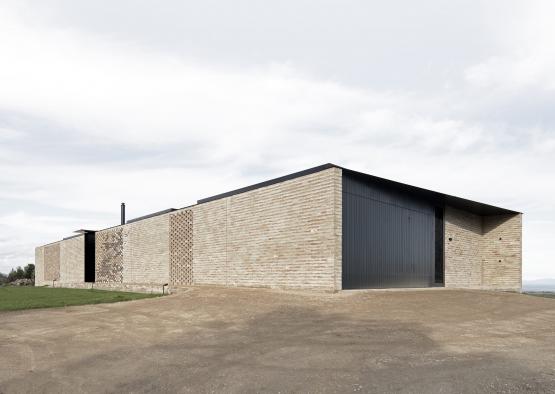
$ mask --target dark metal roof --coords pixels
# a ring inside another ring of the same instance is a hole
[[[126,221],[126,225],[127,224],[131,223],[150,218],[172,212],[176,210],[175,208],[170,208],[165,210],[164,210],[153,213],[139,217],[129,220]]]
[[[476,214],[483,215],[516,214],[520,212],[499,207],[466,199],[434,191],[406,184],[351,170],[331,163],[327,163],[319,166],[269,180],[202,199],[196,202],[200,204],[212,201],[261,188],[318,172],[331,168],[338,168],[344,171],[363,178],[368,181],[388,185],[409,193],[416,194],[426,198],[432,199],[438,203],[447,205]]]
[[[516,214],[520,212],[507,209],[487,204],[466,199],[414,186],[363,173],[340,167],[344,171],[366,179],[370,181],[392,186],[405,192],[419,195],[425,198],[431,199],[439,203],[480,215]]]

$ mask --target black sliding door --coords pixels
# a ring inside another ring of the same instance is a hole
[[[342,250],[343,256],[342,277],[344,289],[407,287],[433,287],[437,279],[442,279],[443,267],[443,256],[436,256],[439,252],[437,242],[437,210],[434,203],[421,196],[412,194],[386,182],[376,181],[344,171],[343,178],[343,241]],[[441,261],[441,275],[435,268]]]

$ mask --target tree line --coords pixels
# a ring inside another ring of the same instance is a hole
[[[0,273],[0,284],[6,283],[10,283],[18,279],[30,279],[34,281],[35,277],[35,264],[28,264],[24,267],[18,266],[17,268],[13,268],[8,275]]]

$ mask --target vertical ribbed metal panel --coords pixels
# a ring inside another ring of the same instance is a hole
[[[435,223],[435,283],[439,285],[444,283],[444,209],[445,208],[441,207],[436,208]]]
[[[426,287],[434,285],[436,276],[436,210],[434,202],[384,183],[366,179],[344,171],[343,176],[343,289],[405,287]]]

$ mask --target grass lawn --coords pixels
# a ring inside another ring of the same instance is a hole
[[[26,286],[17,287],[13,286],[0,287],[0,311],[9,311],[38,308],[45,308],[92,304],[117,302],[156,297],[160,294],[149,294],[125,292],[83,289],[57,288]]]

